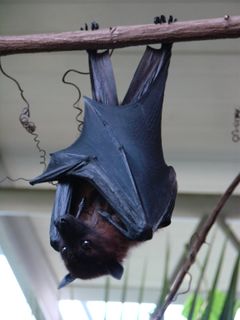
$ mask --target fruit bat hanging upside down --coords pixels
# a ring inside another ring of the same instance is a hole
[[[60,283],[60,288],[71,282],[76,278],[87,279],[109,274],[118,279],[122,276],[123,271],[122,262],[127,253],[129,248],[143,241],[150,239],[155,231],[170,224],[176,196],[177,188],[176,177],[174,169],[166,164],[163,155],[161,136],[161,124],[162,106],[165,86],[171,54],[171,44],[162,44],[161,49],[155,49],[148,46],[139,64],[123,102],[119,105],[109,51],[101,53],[94,51],[88,51],[93,99],[84,97],[85,109],[84,126],[80,137],[70,146],[51,155],[51,160],[45,172],[31,181],[31,184],[53,181],[58,181],[50,228],[50,240],[52,247],[60,253],[69,272]]]

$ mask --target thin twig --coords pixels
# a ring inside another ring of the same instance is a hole
[[[116,26],[104,29],[89,31],[80,31],[57,33],[8,36],[0,36],[0,55],[6,55],[24,53],[59,51],[86,50],[97,49],[109,49],[151,44],[165,42],[173,42],[231,38],[240,38],[240,16],[230,16],[226,15],[220,18],[196,20],[194,21],[177,22],[170,24],[150,24],[130,26]]]
[[[194,262],[197,254],[203,243],[205,242],[207,235],[225,204],[232,194],[233,192],[240,182],[240,175],[239,173],[232,182],[225,192],[221,197],[215,208],[212,212],[208,217],[202,227],[198,232],[198,237],[195,238],[189,250],[189,254],[188,254],[177,275],[171,286],[170,290],[165,300],[164,304],[157,309],[154,313],[154,315],[150,320],[162,320],[164,313],[168,306],[173,300],[185,276],[188,272],[191,266]]]
[[[19,120],[21,124],[27,132],[33,136],[33,140],[38,151],[40,155],[40,164],[43,165],[44,169],[46,169],[47,163],[47,156],[46,152],[40,145],[40,140],[39,135],[36,131],[36,127],[35,122],[31,121],[30,112],[30,104],[24,94],[24,91],[18,80],[9,74],[4,70],[2,66],[1,57],[0,58],[0,72],[7,78],[14,82],[18,89],[20,93],[20,95],[26,106],[22,108],[22,112],[21,110],[19,117]],[[6,177],[0,181],[0,183],[4,182],[5,180],[9,180],[13,182],[18,180],[29,181],[28,179],[22,178],[13,179],[9,177]]]

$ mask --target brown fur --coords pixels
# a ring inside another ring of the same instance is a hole
[[[129,249],[137,244],[137,242],[128,240],[125,236],[120,233],[115,227],[103,218],[97,211],[99,208],[112,214],[114,220],[119,220],[111,207],[98,193],[90,184],[86,183],[84,187],[85,196],[87,199],[87,203],[88,205],[86,210],[84,210],[80,217],[80,221],[86,223],[90,228],[94,228],[97,233],[99,238],[98,241],[102,240],[102,245],[104,245],[107,252],[120,262],[125,258]],[[98,200],[95,198],[98,197]]]
[[[74,185],[74,189],[71,205],[70,214],[66,215],[58,224],[58,229],[61,236],[60,249],[65,264],[71,275],[78,278],[87,279],[97,277],[106,274],[112,274],[115,278],[120,278],[121,263],[126,256],[130,248],[137,245],[138,241],[131,241],[124,236],[111,224],[102,217],[98,212],[99,209],[106,211],[111,214],[113,219],[120,222],[117,216],[112,208],[93,186],[89,182],[84,182],[79,185]],[[79,214],[79,204],[84,197],[84,206]],[[89,248],[83,248],[86,241],[89,245]]]

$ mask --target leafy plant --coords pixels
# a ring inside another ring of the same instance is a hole
[[[222,292],[217,289],[217,285],[221,271],[222,266],[224,259],[226,247],[226,242],[225,242],[222,249],[215,274],[211,289],[208,294],[204,297],[203,295],[199,294],[199,290],[202,279],[205,272],[210,252],[210,248],[208,249],[203,266],[201,270],[199,278],[194,294],[190,295],[187,299],[184,306],[183,315],[189,320],[233,320],[237,310],[240,305],[240,300],[237,300],[236,295],[238,275],[239,273],[240,253],[237,257],[233,269],[230,280],[228,289],[226,293]]]
[[[170,283],[169,279],[170,277],[168,273],[169,273],[170,252],[170,246],[169,241],[167,241],[164,262],[165,260],[164,266],[164,270],[162,282],[163,284],[162,289],[159,296],[157,303],[157,306],[161,306],[164,302],[164,300],[170,287]],[[155,316],[155,313],[156,309],[152,312],[151,318]]]

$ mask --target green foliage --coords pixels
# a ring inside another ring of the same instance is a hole
[[[169,275],[169,271],[170,253],[170,247],[169,240],[167,240],[165,255],[165,260],[164,258],[165,263],[164,266],[164,270],[162,282],[162,289],[159,296],[157,303],[157,306],[155,310],[157,310],[157,308],[163,305],[165,298],[168,292],[170,287]],[[154,311],[151,316],[154,317],[155,315],[155,311]]]
[[[222,311],[221,315],[220,320],[232,320],[234,316],[235,305],[236,301],[236,296],[237,284],[239,269],[240,254],[239,254],[236,260],[232,275],[228,290],[227,294]]]
[[[158,301],[158,305],[162,305],[169,289],[170,284],[169,279],[168,271],[169,271],[170,253],[170,245],[168,240],[167,242],[165,254],[165,263],[164,267],[163,282],[162,280],[163,285],[161,293]]]
[[[139,320],[140,316],[140,306],[143,301],[145,290],[145,285],[147,273],[147,264],[146,259],[143,266],[141,281],[139,291],[138,300],[139,308],[138,306],[138,311],[137,320]]]
[[[217,290],[216,292],[217,285],[219,278],[223,262],[224,259],[227,242],[226,240],[225,242],[222,249],[217,267],[211,290],[210,291],[208,294],[207,298],[207,302],[208,302],[201,319],[204,320],[208,320],[213,312],[212,311],[214,307],[214,303],[216,306]],[[220,308],[216,309],[219,310],[219,309]]]
[[[190,314],[194,303],[195,307],[193,312],[192,319],[197,319],[198,314],[199,315],[204,304],[204,299],[199,295],[195,296],[195,294],[191,294],[186,300],[182,314],[188,319],[189,319],[188,317]]]
[[[205,315],[205,319],[214,320],[219,320],[219,319],[224,302],[226,298],[226,294],[223,292],[216,289],[215,289],[213,293],[213,303],[212,303],[210,311],[208,315],[207,314],[208,318],[207,319]]]
[[[201,268],[201,270],[198,281],[193,297],[191,305],[191,307],[187,316],[187,317],[189,320],[193,320],[194,318],[194,314],[196,314],[195,310],[198,298],[198,294],[200,289],[201,284],[203,280],[205,272],[207,266],[211,251],[212,246],[209,246],[205,257],[204,262]]]
[[[218,263],[211,289],[208,294],[204,297],[199,294],[199,290],[200,284],[204,274],[208,260],[210,248],[207,253],[203,266],[201,270],[198,283],[194,293],[188,297],[185,303],[183,311],[183,315],[189,320],[233,320],[236,312],[240,305],[240,300],[237,300],[236,295],[239,270],[240,258],[240,253],[235,262],[231,276],[228,289],[226,293],[217,290],[217,285],[218,281],[225,255],[226,243],[224,243],[223,247]]]

